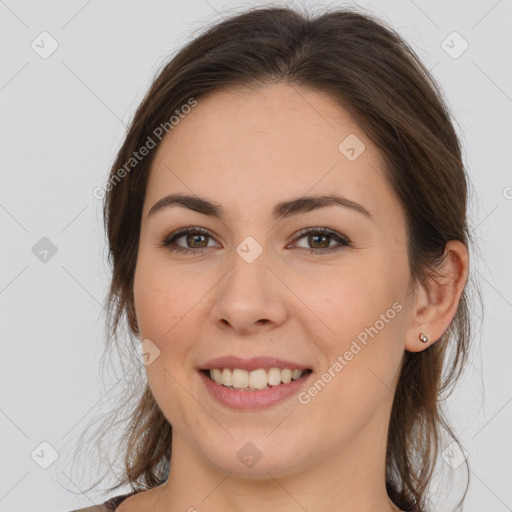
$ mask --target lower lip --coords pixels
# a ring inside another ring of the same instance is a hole
[[[236,409],[261,409],[269,407],[283,400],[296,393],[302,387],[313,373],[308,373],[299,379],[286,384],[282,384],[266,389],[254,391],[237,391],[218,384],[210,379],[204,372],[200,371],[200,375],[208,391],[212,394],[214,398],[224,405]]]

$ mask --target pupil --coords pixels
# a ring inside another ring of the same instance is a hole
[[[197,243],[195,242],[198,241],[202,236],[204,239],[205,235],[190,235],[190,236],[193,240],[193,244]]]
[[[310,238],[313,239],[317,239],[322,238],[326,239],[329,237],[326,235],[311,235]],[[324,242],[323,247],[325,247],[326,246]],[[327,245],[328,247],[328,242]],[[314,246],[314,243],[313,244]]]

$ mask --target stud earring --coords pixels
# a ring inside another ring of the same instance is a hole
[[[424,343],[428,342],[428,336],[421,332],[418,337],[421,342]]]

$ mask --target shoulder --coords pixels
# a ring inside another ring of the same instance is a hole
[[[157,487],[147,490],[135,490],[127,494],[120,495],[112,498],[102,504],[80,509],[76,509],[69,512],[131,512],[133,511],[138,512],[141,508],[143,509],[152,506],[162,491],[163,484]]]
[[[118,506],[128,498],[137,494],[137,491],[133,491],[127,494],[121,495],[111,498],[102,504],[84,508],[77,509],[70,512],[117,512],[122,509]]]
[[[142,490],[131,493],[124,498],[118,508],[112,509],[116,512],[138,512],[141,510],[150,510],[162,492],[163,484],[157,487],[142,491]]]
[[[70,512],[109,512],[109,510],[104,506],[106,505],[98,505],[89,507],[86,508],[76,509]]]

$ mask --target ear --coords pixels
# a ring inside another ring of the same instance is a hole
[[[449,326],[455,314],[468,277],[469,259],[467,247],[461,241],[451,240],[446,245],[442,261],[437,270],[437,274],[428,278],[425,286],[419,284],[414,294],[412,315],[406,338],[405,349],[411,352],[419,352],[428,347],[442,336]],[[428,336],[428,342],[422,343],[419,338],[420,332]]]

